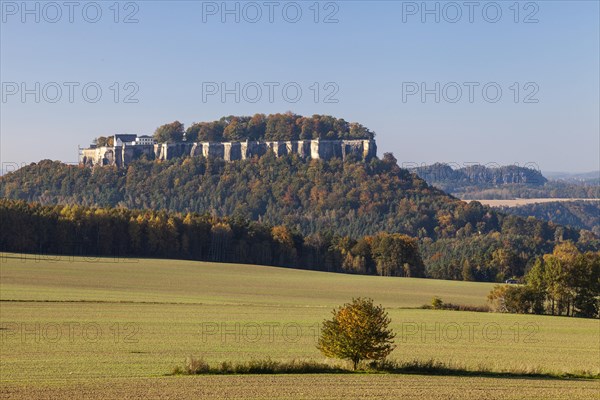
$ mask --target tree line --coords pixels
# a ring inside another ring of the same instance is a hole
[[[414,238],[399,234],[379,233],[356,240],[346,237],[318,234],[303,236],[282,225],[276,226],[234,218],[221,218],[193,213],[168,213],[164,211],[132,210],[121,208],[100,208],[69,205],[43,206],[39,204],[2,199],[0,203],[0,218],[3,222],[3,228],[0,232],[0,250],[5,252],[34,253],[74,256],[149,257],[255,264],[372,275],[423,277],[425,273],[417,242]]]
[[[552,253],[537,258],[534,265],[525,277],[525,285],[496,286],[488,297],[498,311],[505,312],[543,314],[584,317],[600,317],[600,252],[587,251],[582,253],[572,242],[568,241],[557,245]]]
[[[186,130],[182,123],[178,121],[162,125],[155,130],[154,137],[157,142],[180,142],[184,140],[191,142],[207,141],[211,142],[232,141],[281,141],[323,139],[327,140],[342,139],[374,139],[374,133],[359,123],[350,123],[342,119],[326,115],[314,115],[308,118],[290,112],[267,115],[263,114],[256,114],[252,116],[226,116],[216,121],[192,123]]]

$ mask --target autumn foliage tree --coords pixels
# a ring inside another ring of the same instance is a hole
[[[496,286],[487,297],[496,311],[518,313],[529,313],[573,316],[582,317],[599,317],[600,303],[600,252],[580,252],[572,242],[566,241],[555,246],[553,252],[537,259],[525,278],[526,285],[508,285]]]
[[[354,371],[362,360],[382,360],[393,351],[395,347],[393,340],[395,335],[389,327],[391,320],[382,305],[375,306],[371,298],[356,298],[351,302],[333,310],[333,319],[323,321],[320,339],[317,347],[327,357],[350,360],[353,364]]]
[[[182,141],[184,134],[184,125],[178,121],[171,122],[173,123],[163,125],[157,128],[154,134],[154,138],[157,142],[162,143],[166,142],[169,143],[178,142]]]

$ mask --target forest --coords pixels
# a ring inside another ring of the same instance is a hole
[[[321,139],[326,140],[340,140],[371,139],[375,138],[375,133],[358,123],[350,123],[343,119],[325,115],[314,115],[310,118],[288,112],[267,115],[263,114],[256,114],[252,116],[227,116],[211,122],[194,122],[186,129],[183,123],[175,121],[161,125],[155,130],[153,137],[157,143],[198,142],[224,142],[257,141],[281,141]],[[97,146],[114,146],[114,141],[111,135],[94,138],[93,143]]]
[[[380,233],[355,240],[348,237],[314,234],[305,237],[284,226],[275,226],[234,218],[221,218],[193,213],[168,213],[164,211],[139,211],[120,208],[103,208],[62,205],[52,206],[0,199],[0,218],[3,222],[3,228],[0,232],[0,251],[19,253],[34,253],[45,255],[96,257],[101,256],[118,258],[131,257],[150,257],[267,265],[335,272],[389,276],[425,277],[424,265],[420,255],[417,240],[401,234]]]
[[[293,155],[278,158],[269,153],[263,157],[232,162],[196,157],[158,162],[138,160],[122,171],[112,167],[85,168],[47,160],[32,164],[0,178],[0,197],[52,206],[58,204],[108,208],[112,207],[160,212],[191,213],[235,220],[257,222],[271,226],[285,226],[294,234],[306,237],[317,234],[323,237],[345,237],[351,242],[383,232],[406,235],[416,239],[425,265],[424,275],[437,278],[488,281],[500,281],[513,276],[522,276],[533,264],[535,257],[551,252],[556,243],[570,239],[583,251],[600,249],[598,238],[590,232],[557,225],[530,218],[507,215],[475,202],[465,203],[429,185],[415,174],[399,167],[392,154],[386,153],[383,158],[364,162],[333,160],[303,160]],[[344,248],[354,257],[367,255],[347,243]],[[368,267],[360,261],[356,270],[369,271]]]
[[[485,200],[494,199],[533,198],[598,198],[600,194],[600,187],[597,180],[591,179],[579,182],[546,179],[537,168],[525,166],[521,167],[516,165],[497,166],[472,165],[455,168],[448,164],[437,163],[432,165],[415,167],[411,169],[430,184],[463,199]]]
[[[211,142],[232,141],[280,141],[322,139],[326,140],[343,139],[373,139],[375,134],[359,123],[349,123],[344,120],[325,115],[314,115],[310,117],[305,117],[288,112],[268,115],[262,114],[256,114],[252,116],[231,116],[223,117],[217,121],[192,123],[186,130],[182,123],[178,121],[163,125],[157,128],[154,134],[155,140],[160,143],[167,142],[179,142],[184,139],[189,142],[200,142],[207,141]]]
[[[553,222],[557,224],[569,226],[579,229],[586,229],[591,231],[600,237],[600,200],[590,201],[585,201],[575,201],[553,202],[530,204],[514,207],[503,207],[502,211],[508,213],[525,217],[530,216],[547,221]]]

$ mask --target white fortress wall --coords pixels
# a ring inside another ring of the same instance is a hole
[[[167,160],[180,157],[196,157],[200,156],[218,158],[228,161],[242,160],[256,156],[262,157],[270,148],[278,158],[289,154],[296,154],[302,158],[323,159],[328,160],[334,158],[346,159],[349,155],[365,161],[375,157],[377,149],[375,141],[370,139],[358,140],[309,140],[287,141],[256,141],[234,142],[198,142],[162,143],[151,145],[126,145],[121,146],[92,148],[82,150],[80,162],[88,166],[101,165],[115,165],[121,168],[143,155],[152,156],[158,160]]]

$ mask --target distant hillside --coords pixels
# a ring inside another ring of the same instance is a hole
[[[580,201],[558,202],[552,202],[537,204],[532,204],[515,207],[503,207],[502,211],[508,213],[524,217],[532,216],[539,219],[579,229],[586,229],[591,231],[600,237],[600,200],[598,201]]]
[[[544,172],[544,176],[551,180],[561,181],[575,183],[581,183],[591,185],[600,185],[600,171],[591,171],[593,172],[581,173],[553,172]]]
[[[398,167],[395,158],[374,159],[370,162],[343,162],[339,159],[306,161],[294,155],[279,157],[269,153],[262,157],[230,162],[199,156],[160,162],[141,160],[134,162],[125,170],[109,167],[85,168],[46,160],[22,168],[1,178],[0,197],[44,204],[73,204],[108,207],[118,206],[130,208],[206,213],[221,216],[232,216],[278,224],[283,223],[305,234],[328,231],[358,237],[383,230],[425,237],[452,236],[467,220],[439,229],[436,214],[466,206],[458,200],[428,185],[420,178],[406,170]]]
[[[417,174],[428,182],[442,188],[447,191],[454,192],[458,189],[471,186],[486,187],[496,187],[501,185],[514,184],[521,184],[533,186],[540,186],[546,183],[547,179],[538,170],[516,166],[506,166],[494,168],[490,168],[482,165],[473,165],[457,169],[453,169],[449,164],[437,163],[433,165],[418,167],[411,170]]]
[[[428,166],[424,166],[410,169],[430,184],[462,199],[486,200],[497,199],[536,198],[597,198],[600,193],[600,188],[596,180],[554,180],[550,181],[543,176],[540,171],[534,169],[515,166],[507,166],[491,168],[480,165],[475,165],[462,168],[454,169],[448,164],[438,163]]]
[[[292,155],[277,158],[272,153],[262,157],[231,162],[208,158],[197,157],[159,162],[139,160],[123,171],[112,167],[84,168],[48,161],[33,164],[0,178],[0,197],[39,202],[47,205],[62,204],[192,212],[286,226],[295,232],[319,241],[320,236],[346,236],[356,239],[379,232],[400,233],[418,238],[428,277],[492,281],[515,275],[520,277],[536,255],[550,252],[557,240],[573,240],[583,248],[598,246],[597,241],[574,230],[535,220],[506,215],[474,202],[468,204],[430,186],[418,176],[400,168],[392,154],[366,162],[331,160],[304,160]],[[359,256],[363,250],[346,245],[346,251]]]

